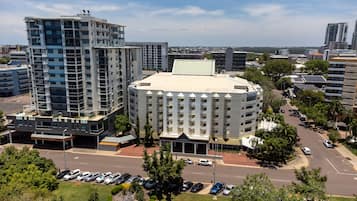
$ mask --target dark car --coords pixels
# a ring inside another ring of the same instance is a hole
[[[212,187],[210,191],[210,194],[214,194],[215,195],[221,192],[221,190],[222,192],[224,188],[224,184],[219,182],[218,182],[216,183],[212,186]]]
[[[182,186],[181,190],[184,191],[186,191],[190,189],[193,185],[194,184],[190,181],[185,181]]]
[[[156,182],[150,179],[146,181],[145,181],[144,185],[143,185],[146,190],[150,190],[155,188],[156,184]]]
[[[131,175],[127,173],[126,173],[122,175],[116,180],[116,184],[122,184],[123,183],[131,177]]]
[[[56,176],[57,179],[62,179],[63,177],[71,172],[70,170],[66,170],[59,172]]]
[[[203,189],[204,185],[201,183],[197,183],[193,185],[191,189],[191,192],[195,193],[201,191]]]
[[[100,175],[100,173],[98,172],[96,172],[94,173],[88,177],[85,178],[84,181],[89,182],[95,181],[97,177],[98,178]]]

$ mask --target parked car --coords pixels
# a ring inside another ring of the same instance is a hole
[[[311,149],[307,147],[302,147],[301,149],[304,154],[307,155],[311,155],[312,153],[311,154]]]
[[[197,183],[193,185],[191,189],[191,192],[196,193],[202,190],[204,186],[202,183]]]
[[[185,163],[190,165],[194,163],[193,162],[191,159],[187,158],[188,159],[184,159],[184,161]]]
[[[146,181],[145,181],[144,185],[143,185],[146,190],[150,190],[155,188],[156,184],[156,182],[150,179]]]
[[[82,173],[78,175],[76,179],[79,181],[81,181],[87,177],[91,175],[91,173],[89,172],[82,172]]]
[[[121,175],[120,173],[117,173],[110,175],[105,178],[104,183],[105,184],[112,184],[116,182],[121,176]]]
[[[132,176],[125,182],[128,183],[132,183],[138,180],[138,176],[139,175],[135,176],[136,175]]]
[[[222,190],[223,192],[224,186],[224,184],[220,182],[216,182],[212,187],[210,190],[210,194],[218,195],[216,194],[219,194]]]
[[[183,191],[187,191],[188,190],[193,186],[193,182],[189,181],[185,181],[182,186],[181,190]]]
[[[138,181],[137,181],[139,185],[143,186],[145,182],[145,179],[143,177],[139,176],[138,179]]]
[[[95,181],[97,177],[98,178],[101,174],[98,172],[93,173],[91,176],[85,178],[84,181],[89,182]]]
[[[121,184],[128,180],[131,176],[130,174],[126,173],[122,175],[116,180],[116,184]]]
[[[96,179],[96,183],[100,183],[104,182],[105,178],[113,174],[110,172],[105,172],[107,173],[103,173],[98,177]]]
[[[77,178],[78,175],[79,177],[80,173],[80,169],[76,169],[72,171],[71,172],[63,177],[63,179],[67,181],[67,180],[71,180]]]
[[[207,159],[199,159],[198,165],[205,166],[212,166],[212,161],[211,161]]]
[[[327,140],[324,140],[323,143],[325,146],[325,147],[329,148],[333,148],[334,147],[331,141]]]
[[[235,187],[235,185],[226,185],[223,191],[223,195],[229,195],[231,192]]]
[[[70,170],[64,170],[60,172],[58,172],[58,174],[56,176],[57,179],[62,179],[63,177],[71,172]]]

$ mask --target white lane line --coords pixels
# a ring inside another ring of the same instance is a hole
[[[331,165],[336,172],[336,173],[340,173],[338,170],[332,163],[328,158],[326,158],[327,162]]]
[[[357,176],[357,174],[353,173],[348,173],[340,172],[332,163],[328,158],[326,158],[327,162],[331,165],[336,172],[337,174],[342,175]]]

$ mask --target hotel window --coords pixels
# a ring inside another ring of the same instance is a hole
[[[226,118],[231,118],[231,116],[229,115],[227,115]]]
[[[246,128],[245,127],[245,132],[249,132],[253,129],[250,127]]]
[[[207,99],[203,99],[202,101],[203,103],[207,103]]]

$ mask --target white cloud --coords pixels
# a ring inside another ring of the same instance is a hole
[[[287,13],[283,5],[277,4],[252,4],[242,9],[249,15],[255,17],[267,16],[272,15],[279,15]]]
[[[216,9],[218,10],[207,10],[200,7],[194,6],[185,6],[187,7],[179,8],[169,8],[159,9],[151,12],[151,15],[180,15],[197,16],[201,15],[212,16],[219,16],[224,14],[224,11],[222,10]]]

